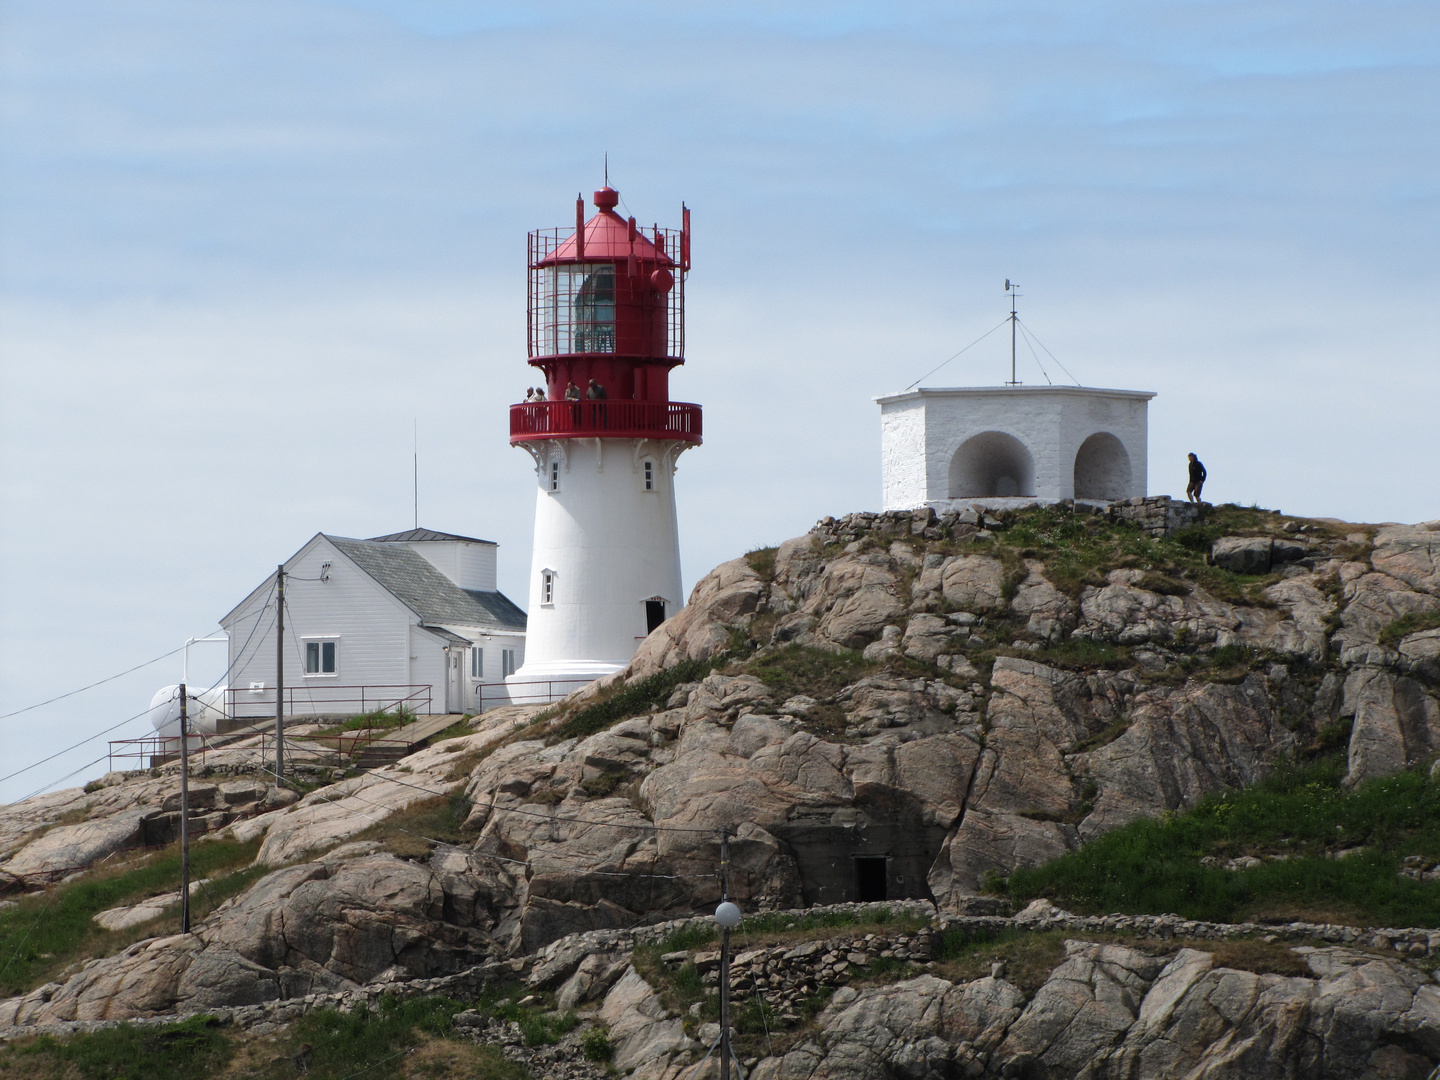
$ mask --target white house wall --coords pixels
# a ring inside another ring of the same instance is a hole
[[[412,648],[410,629],[415,615],[323,537],[316,537],[286,564],[285,686],[296,688],[295,707],[302,712],[310,702],[316,712],[359,712],[359,702],[325,709],[321,703],[350,693],[346,691],[325,691],[325,687],[433,684],[443,706],[443,659],[438,661],[429,655],[435,649],[433,638],[421,649]],[[235,697],[241,715],[273,713],[276,669],[273,627],[258,647],[253,643],[241,663],[232,672],[229,684],[239,690]],[[337,672],[333,675],[305,675],[303,642],[308,637],[331,638],[337,642]],[[237,651],[253,627],[253,616],[247,612],[236,621],[232,633],[240,635],[231,649]],[[252,682],[264,682],[266,694],[253,696],[246,690]],[[330,562],[328,581],[312,580],[320,578],[324,562]],[[263,620],[270,623],[273,607]],[[317,688],[307,695],[303,688]]]

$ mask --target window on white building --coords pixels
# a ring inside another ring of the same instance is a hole
[[[483,647],[472,647],[470,651],[471,655],[471,678],[482,679],[484,674],[483,653]]]
[[[502,649],[502,677],[507,677],[515,673],[516,668],[515,659],[515,650],[511,649]]]
[[[307,675],[332,675],[337,673],[337,641],[305,641],[305,671]]]
[[[546,605],[551,605],[554,603],[555,581],[555,573],[549,569],[542,572],[541,604]]]
[[[557,460],[552,460],[549,464],[549,478],[548,480],[549,490],[553,492],[559,490],[560,482],[560,462]]]
[[[644,491],[656,491],[655,462],[646,459],[643,464]]]

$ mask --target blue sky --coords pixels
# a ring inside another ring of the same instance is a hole
[[[903,387],[1002,318],[1006,276],[1023,283],[1022,317],[1083,383],[1158,390],[1151,412],[1150,490],[1179,494],[1187,449],[1207,461],[1213,497],[1365,522],[1440,518],[1435,251],[1440,247],[1440,9],[1425,3],[563,3],[0,1],[0,714],[153,657],[215,627],[218,617],[317,530],[365,537],[409,526],[412,419],[419,418],[422,523],[500,541],[502,588],[524,602],[533,497],[526,456],[506,445],[505,406],[524,395],[524,233],[569,221],[575,192],[598,187],[605,153],[627,208],[643,221],[677,224],[681,199],[695,210],[687,366],[671,381],[674,396],[706,405],[706,446],[683,457],[678,479],[686,585],[718,562],[879,500],[877,395]],[[25,764],[137,712],[180,671],[173,660],[48,708],[5,720],[5,761]],[[999,334],[930,379],[931,386],[996,383],[1009,366]],[[0,786],[0,800],[20,797],[98,757],[103,740]],[[1023,351],[1021,379],[1043,378]]]

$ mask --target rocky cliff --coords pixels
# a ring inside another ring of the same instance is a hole
[[[475,719],[475,731],[388,767],[297,794],[258,781],[243,752],[213,761],[212,835],[259,845],[255,883],[208,914],[194,935],[142,939],[0,1005],[0,1024],[44,1024],[247,1006],[450,974],[702,908],[717,898],[720,834],[730,832],[732,894],[752,911],[869,900],[932,901],[941,913],[974,912],[988,881],[1062,854],[1128,821],[1189,807],[1209,792],[1252,784],[1287,759],[1345,747],[1351,784],[1428,761],[1440,747],[1440,525],[1359,527],[1227,507],[1204,516],[1153,500],[1095,515],[1062,507],[999,514],[860,514],[822,522],[809,534],[720,566],[697,584],[688,607],[649,636],[625,671],[547,711],[505,709]],[[928,975],[834,996],[810,1037],[761,1065],[759,1076],[974,1076],[991,1067],[1034,1076],[1290,1075],[1282,1070],[1356,1076],[1313,1049],[1366,986],[1409,986],[1394,1023],[1427,1033],[1397,1049],[1395,1077],[1440,1053],[1425,974],[1393,959],[1383,971],[1320,942],[1305,975],[1229,975],[1201,956],[1148,954],[1141,945],[1077,943],[1037,992]],[[32,889],[165,834],[175,781],[173,766],[0,810],[0,881]],[[611,956],[573,1000],[603,1002],[612,1026],[671,1024],[639,976],[614,984],[626,964]],[[676,1075],[684,1060],[637,1043],[631,1057],[644,1075]],[[1248,1074],[1248,1048],[1278,1025],[1290,1034]],[[444,836],[417,810],[438,802],[460,813]],[[1230,1039],[1220,1057],[1193,1049],[1212,1026]],[[1108,1034],[1103,1069],[1093,1057],[1091,1022]],[[630,1018],[628,998],[644,999],[645,1023]]]

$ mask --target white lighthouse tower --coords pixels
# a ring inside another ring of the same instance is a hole
[[[701,441],[701,407],[669,400],[669,370],[684,363],[684,279],[689,267],[689,213],[684,210],[682,229],[644,229],[616,213],[619,193],[607,186],[593,194],[597,212],[586,222],[583,200],[577,199],[575,228],[543,230],[529,234],[529,363],[545,374],[545,399],[510,406],[511,440],[534,457],[537,495],[525,662],[507,681],[513,702],[552,700],[625,665],[646,635],[683,605],[673,479],[679,454]]]

